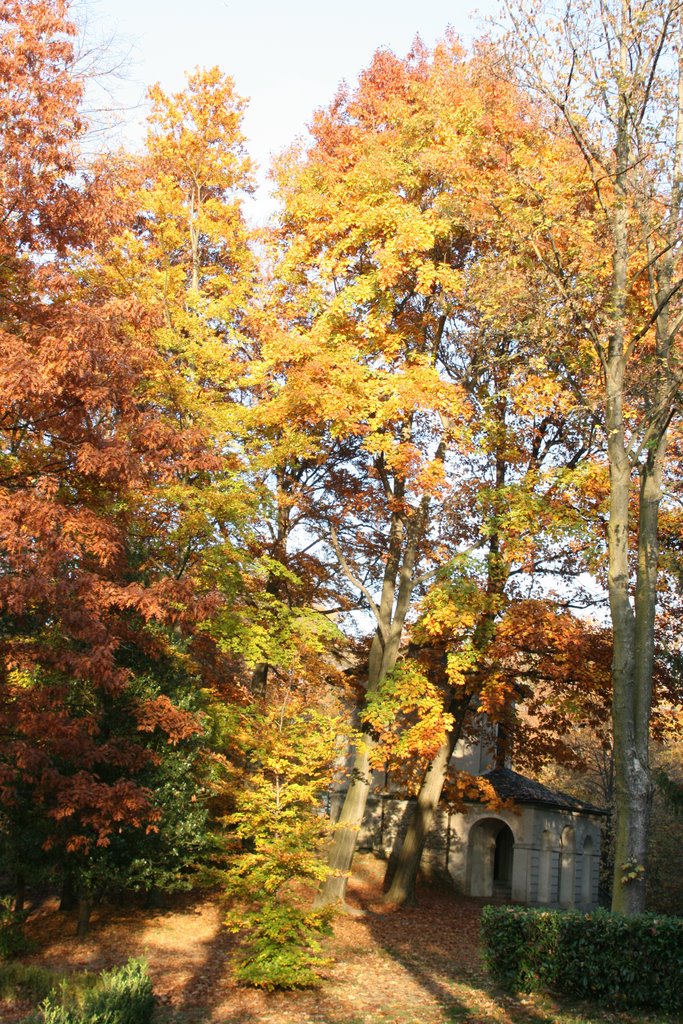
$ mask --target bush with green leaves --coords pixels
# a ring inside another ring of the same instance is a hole
[[[226,820],[233,846],[225,879],[232,905],[226,921],[229,928],[244,935],[233,973],[242,984],[269,989],[315,987],[328,960],[323,955],[321,940],[330,930],[330,910],[311,909],[311,892],[326,876],[328,870],[319,853],[330,827],[323,810],[323,797],[329,785],[338,751],[341,722],[323,711],[317,710],[299,695],[287,692],[279,695],[270,692],[268,701],[234,711],[234,719],[229,729],[232,763],[231,791],[234,809]]]
[[[672,1011],[683,1009],[683,919],[651,914],[624,916],[600,910],[593,912],[543,910],[508,906],[500,907],[486,906],[482,915],[482,942],[488,970],[495,981],[507,990],[524,992],[543,990],[574,997],[594,1000],[617,1007],[649,1007]]]
[[[130,959],[125,965],[101,974],[96,985],[83,996],[82,1006],[70,1007],[56,1001],[55,996],[49,996],[40,1007],[39,1024],[150,1024],[154,1005],[154,997],[151,982],[144,962]]]
[[[25,919],[25,914],[13,910],[13,901],[11,897],[2,897],[0,901],[0,958],[6,959],[27,951],[30,945],[24,933],[23,927]]]
[[[321,939],[331,932],[329,909],[317,911],[301,908],[281,897],[277,899],[267,899],[242,922],[241,926],[249,925],[250,931],[238,958],[234,973],[240,984],[269,990],[280,989],[313,988],[321,984],[320,972],[330,964],[330,959],[324,955]]]

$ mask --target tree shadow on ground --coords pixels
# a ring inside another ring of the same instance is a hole
[[[75,938],[76,919],[59,913],[55,901],[49,901],[34,914],[29,929],[37,943],[36,953],[22,960],[55,969],[97,971],[122,963],[131,956],[147,958],[159,1003],[154,1024],[373,1024],[554,1024],[583,1024],[614,1021],[614,1016],[588,1010],[554,1012],[529,1000],[502,995],[489,983],[479,956],[479,924],[482,902],[458,896],[453,890],[430,884],[419,887],[417,906],[390,913],[381,903],[382,863],[360,858],[349,891],[349,901],[358,916],[339,915],[329,953],[336,959],[319,991],[264,993],[235,986],[230,967],[238,940],[223,927],[224,914],[219,894],[175,897],[170,908],[148,909],[136,906],[96,908],[91,935],[81,941]],[[635,1024],[648,1018],[628,1015],[620,1018],[621,1024]]]
[[[452,886],[424,882],[418,883],[416,905],[397,910],[383,906],[378,886],[355,890],[351,887],[351,902],[358,907],[377,947],[382,949],[393,959],[397,974],[404,971],[424,993],[428,993],[442,1012],[444,1022],[478,1024],[551,1024],[560,1017],[567,1024],[572,1020],[586,1024],[585,1008],[579,1010],[547,1008],[532,998],[518,997],[500,992],[488,978],[480,954],[479,922],[485,901],[459,895]],[[613,1020],[614,1016],[589,1010],[591,1020]]]
[[[55,900],[46,900],[31,917],[27,928],[36,951],[24,961],[56,970],[98,972],[125,962],[130,957],[147,960],[155,992],[161,1007],[178,1007],[189,1023],[191,1010],[197,1020],[206,1020],[206,1011],[218,997],[227,973],[225,967],[235,946],[235,938],[223,927],[221,907],[215,897],[201,893],[175,896],[167,908],[147,908],[132,900],[125,905],[101,904],[94,909],[89,934],[80,940],[76,935],[75,915],[60,913]]]
[[[94,908],[89,935],[80,940],[76,935],[76,916],[59,912],[56,899],[48,899],[33,908],[29,929],[36,950],[22,961],[54,970],[99,972],[121,964],[131,957],[146,959],[158,1004],[155,1014],[155,1024],[205,1024],[209,1022],[237,1024],[334,1024],[361,1024],[365,1017],[355,1017],[352,1003],[341,1012],[336,998],[329,998],[324,990],[268,993],[237,987],[231,977],[231,962],[239,941],[223,925],[224,912],[219,894],[174,897],[169,908],[147,908],[132,902],[126,905],[102,904]]]
[[[230,965],[237,941],[223,926],[223,913],[218,897],[177,897],[170,909],[129,906],[100,906],[94,911],[91,932],[83,941],[75,938],[76,918],[59,913],[55,900],[45,902],[30,925],[38,946],[34,955],[26,959],[52,969],[101,971],[135,956],[147,959],[158,1003],[154,1024],[224,1024],[338,1024],[414,1024],[441,1024],[449,1019],[462,1020],[461,1006],[453,994],[441,989],[437,980],[413,963],[413,977],[419,985],[419,1012],[412,1013],[412,1004],[399,989],[405,976],[400,963],[375,946],[365,918],[352,935],[340,920],[341,938],[334,941],[338,958],[319,991],[265,993],[236,987],[231,978]],[[366,935],[358,948],[354,938],[359,929]],[[459,1016],[450,1017],[441,1011],[440,1004]]]

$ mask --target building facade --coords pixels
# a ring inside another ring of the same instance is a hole
[[[440,807],[423,853],[422,869],[429,872],[448,876],[460,891],[473,897],[506,899],[534,906],[592,909],[598,902],[601,825],[606,815],[602,809],[546,787],[506,767],[491,767],[486,745],[480,742],[456,749],[457,767],[486,779],[499,799],[501,809],[491,810],[483,803],[467,802],[465,811],[453,812]],[[378,784],[369,799],[358,843],[360,849],[370,849],[388,859],[398,851],[415,808],[415,800],[405,799]],[[338,815],[344,793],[332,795],[331,810],[333,821]]]

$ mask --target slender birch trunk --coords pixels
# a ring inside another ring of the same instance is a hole
[[[621,99],[617,127],[617,199],[614,224],[615,253],[613,294],[616,318],[621,319],[622,331],[615,331],[616,344],[610,347],[607,375],[606,424],[610,465],[610,599],[614,636],[613,711],[616,804],[615,863],[612,909],[629,914],[646,910],[646,872],[652,787],[649,760],[649,728],[651,714],[657,596],[658,548],[658,525],[669,424],[678,383],[671,365],[671,350],[679,324],[672,328],[669,302],[679,286],[674,287],[675,265],[674,250],[680,235],[681,181],[683,166],[683,66],[681,62],[681,14],[677,18],[679,76],[670,202],[664,251],[657,253],[652,228],[652,197],[628,179],[636,163],[628,141],[629,111]],[[650,300],[652,305],[656,355],[651,394],[647,396],[640,449],[634,455],[626,446],[623,423],[625,356],[623,325],[626,320],[626,287],[628,267],[628,247],[625,198],[629,185],[634,195],[647,251]],[[628,591],[629,576],[627,522],[629,496],[635,468],[639,473],[635,592],[631,603]],[[630,12],[626,1],[621,0],[621,75],[628,72],[628,56],[625,40]],[[640,149],[640,138],[636,129],[635,142]]]

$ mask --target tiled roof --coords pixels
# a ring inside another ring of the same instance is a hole
[[[551,790],[540,783],[523,776],[506,767],[498,767],[486,773],[482,777],[490,783],[497,795],[502,799],[510,799],[519,804],[539,804],[551,807],[587,813],[604,815],[609,813],[603,809],[560,792]]]

